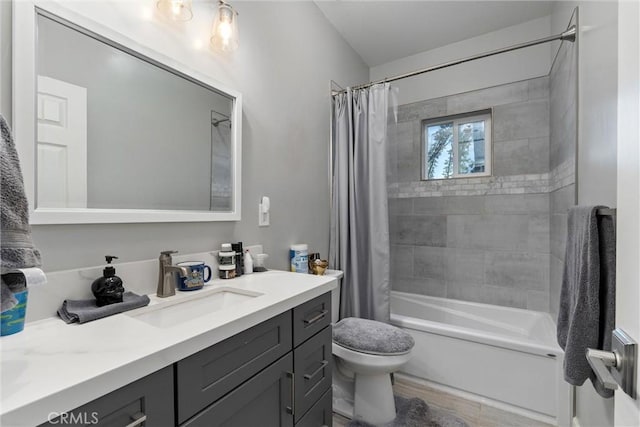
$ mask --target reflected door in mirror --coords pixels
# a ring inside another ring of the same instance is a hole
[[[39,76],[38,81],[37,106],[37,154],[38,158],[37,181],[38,194],[37,207],[52,208],[87,208],[87,92],[85,88],[47,77]]]

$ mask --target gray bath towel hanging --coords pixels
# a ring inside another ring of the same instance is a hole
[[[590,378],[597,392],[604,397],[613,397],[613,392],[605,389],[595,376],[586,358],[586,348],[611,350],[611,335],[615,321],[615,224],[612,216],[598,216],[597,211],[601,206],[593,207],[574,207],[569,210],[567,243],[557,328],[557,336],[558,342],[565,352],[564,361],[564,378],[568,383],[579,386],[583,384],[586,379]]]
[[[4,117],[0,115],[1,140],[0,153],[0,272],[3,276],[1,284],[2,292],[1,311],[3,312],[15,306],[15,298],[6,297],[8,291],[14,293],[24,289],[26,285],[24,277],[13,270],[20,268],[40,267],[41,263],[39,251],[35,248],[32,242],[28,216],[29,212],[19,160],[10,129]]]

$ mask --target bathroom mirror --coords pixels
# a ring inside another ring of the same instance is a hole
[[[46,10],[39,4],[17,6],[15,14],[31,14],[33,28],[15,28],[16,44],[28,50],[16,52],[16,67],[26,70],[25,75],[14,74],[14,99],[19,105],[15,110],[15,132],[34,224],[140,222],[228,221],[240,219],[240,165],[241,95],[209,78],[96,24],[77,16],[65,16],[64,10]],[[35,61],[30,63],[29,52],[33,52]]]

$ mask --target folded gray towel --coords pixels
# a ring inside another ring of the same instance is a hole
[[[8,273],[1,276],[2,297],[1,302],[1,312],[4,312],[14,307],[18,302],[14,295],[14,294],[25,291],[27,287],[25,277],[20,271],[16,273]]]
[[[0,169],[2,173],[0,177],[0,202],[2,206],[0,213],[0,248],[1,274],[6,274],[10,269],[20,268],[39,267],[41,264],[39,251],[35,248],[32,242],[28,216],[29,212],[19,160],[8,124],[2,115],[0,115],[0,125],[2,138],[0,148]]]
[[[106,306],[98,307],[94,299],[88,300],[65,300],[62,306],[58,311],[58,315],[67,323],[84,323],[120,313],[138,308],[148,305],[150,301],[147,295],[140,296],[132,292],[125,292],[123,295],[123,302],[111,304]]]
[[[41,264],[39,252],[32,243],[28,217],[28,202],[25,194],[22,174],[17,153],[9,127],[4,117],[0,115],[1,142],[0,147],[0,201],[0,274],[4,275],[14,269],[19,268],[39,267]],[[7,284],[3,277],[1,288],[0,312],[11,309],[17,302],[13,296],[7,293],[15,293],[15,289]],[[17,287],[27,286],[23,275],[11,277],[10,281]]]
[[[4,312],[9,310],[15,306],[18,302],[14,295],[14,294],[4,280],[3,276],[0,283],[0,312]]]
[[[582,385],[586,379],[590,378],[597,392],[604,397],[610,397],[614,394],[609,390],[605,390],[595,376],[586,358],[586,348],[611,350],[611,335],[615,319],[615,231],[612,217],[606,216],[598,217],[597,210],[600,206],[592,207],[574,207],[569,210],[568,221],[568,232],[557,328],[557,336],[558,342],[565,352],[564,361],[564,377],[567,382],[574,385]]]

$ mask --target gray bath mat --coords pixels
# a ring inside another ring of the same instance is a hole
[[[422,400],[418,398],[407,399],[399,396],[394,396],[397,414],[395,419],[391,422],[380,426],[375,426],[360,420],[354,420],[348,423],[346,427],[469,427],[467,423],[461,419],[443,410],[430,407]]]

